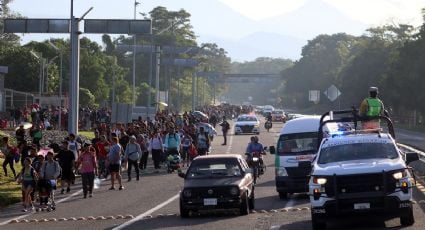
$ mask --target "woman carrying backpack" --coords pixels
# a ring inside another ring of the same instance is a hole
[[[36,182],[38,178],[38,175],[32,166],[31,167],[32,162],[31,158],[27,157],[24,161],[24,167],[23,167],[19,177],[18,182],[22,184],[23,198],[24,207],[23,212],[26,212],[30,210],[34,210],[34,207],[32,202],[31,195],[32,191],[34,190],[36,186]]]

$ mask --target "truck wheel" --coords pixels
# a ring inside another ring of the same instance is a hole
[[[415,221],[414,220],[413,209],[411,206],[408,211],[406,213],[401,215],[400,218],[400,222],[402,226],[409,226],[413,225]]]
[[[326,221],[322,220],[318,220],[318,216],[317,218],[313,213],[311,214],[312,220],[312,229],[315,230],[325,230],[326,228]]]
[[[189,218],[189,210],[185,208],[184,207],[181,201],[180,202],[180,214],[181,218]]]
[[[279,198],[283,200],[287,199],[288,197],[288,193],[284,192],[279,192]]]
[[[241,199],[243,199],[240,207],[240,214],[243,215],[248,215],[249,213],[249,205],[248,196],[246,193],[245,196]]]

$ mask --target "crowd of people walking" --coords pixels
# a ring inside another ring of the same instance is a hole
[[[148,159],[152,159],[153,173],[158,173],[163,169],[169,172],[175,171],[173,167],[170,171],[170,161],[177,158],[181,167],[188,167],[192,159],[199,155],[207,155],[211,150],[211,143],[216,132],[214,128],[220,121],[224,135],[230,127],[225,117],[233,117],[237,111],[231,106],[221,106],[200,108],[203,115],[191,112],[186,112],[182,114],[170,113],[166,111],[158,112],[153,119],[139,119],[127,124],[111,124],[103,121],[96,121],[91,126],[95,136],[92,140],[82,138],[71,133],[59,143],[52,143],[48,146],[41,146],[40,141],[41,137],[35,134],[39,128],[29,130],[22,126],[16,130],[15,135],[17,142],[16,146],[11,145],[8,137],[3,137],[0,149],[4,159],[3,167],[6,177],[8,174],[7,165],[15,178],[22,186],[22,202],[24,212],[34,210],[34,203],[37,199],[40,203],[39,208],[55,207],[54,201],[56,186],[60,184],[60,193],[63,194],[71,192],[76,176],[81,176],[83,191],[83,198],[92,198],[96,180],[110,178],[110,190],[124,190],[121,172],[126,170],[128,182],[132,180],[133,175],[138,182],[143,172],[148,168]],[[13,166],[20,161],[23,169],[18,173]]]

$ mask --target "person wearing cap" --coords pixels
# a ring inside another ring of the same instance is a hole
[[[95,175],[97,175],[98,174],[97,167],[96,152],[89,142],[87,142],[83,144],[83,148],[82,149],[81,154],[77,162],[77,166],[81,166],[80,171],[82,179],[83,193],[83,197],[87,199],[87,193],[91,199],[93,192],[94,183]]]
[[[136,173],[136,180],[139,181],[139,170],[138,163],[142,155],[142,151],[139,144],[136,142],[136,138],[133,134],[133,136],[130,136],[130,138],[129,142],[126,147],[124,153],[124,158],[126,162],[127,160],[128,166],[127,171],[128,177],[128,181],[131,181],[131,174],[132,166],[134,166]]]
[[[384,105],[382,101],[378,98],[378,88],[376,87],[370,87],[369,90],[369,97],[365,98],[360,105],[359,112],[360,117],[376,117],[382,115],[384,112]],[[379,120],[374,120],[372,121],[364,122],[363,124],[363,128],[365,129],[374,128],[378,128],[379,126]]]

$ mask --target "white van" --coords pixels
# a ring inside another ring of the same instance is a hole
[[[320,116],[306,116],[288,121],[282,128],[277,143],[276,148],[270,148],[271,154],[275,154],[275,176],[276,188],[280,198],[285,199],[287,198],[288,194],[308,192],[308,185],[311,168],[309,167],[305,167],[305,165],[310,165],[317,151],[318,145],[318,131],[320,123]]]

